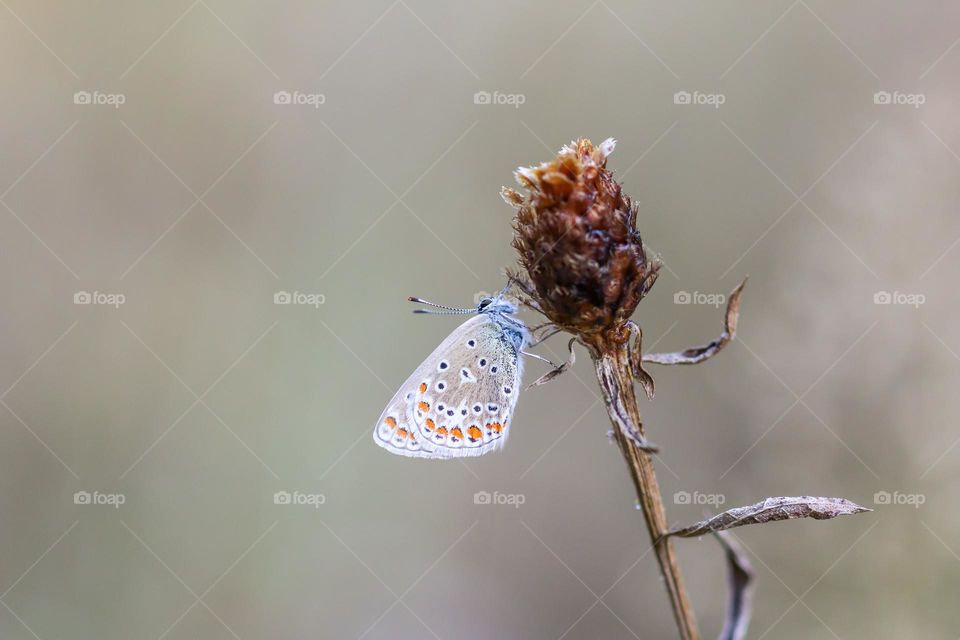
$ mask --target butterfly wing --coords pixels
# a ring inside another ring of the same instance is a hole
[[[432,458],[478,456],[500,447],[505,441],[510,420],[519,392],[522,363],[516,348],[496,321],[488,316],[480,316],[465,323],[453,333],[430,378],[426,378],[418,385],[413,420],[425,447],[430,449]]]
[[[414,372],[401,387],[379,419],[373,438],[379,445],[394,453],[413,457],[442,458],[478,456],[502,446],[519,392],[522,364],[517,349],[496,320],[486,315],[479,315],[461,324]]]
[[[433,354],[431,354],[403,384],[388,404],[379,418],[373,434],[374,441],[380,446],[395,454],[411,457],[431,457],[423,446],[424,442],[419,435],[413,420],[413,412],[416,386]]]

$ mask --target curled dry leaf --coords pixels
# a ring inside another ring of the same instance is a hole
[[[735,338],[738,320],[741,294],[748,279],[744,279],[731,293],[727,305],[724,330],[718,338],[705,345],[691,348],[679,352],[647,354],[642,356],[642,362],[649,362],[666,365],[687,364],[695,364],[705,361],[718,353]]]
[[[569,355],[567,359],[563,364],[548,372],[529,385],[528,385],[527,389],[547,383],[568,370],[572,367],[575,361],[575,353],[573,349],[573,345],[577,338],[571,338],[568,344]]]
[[[684,528],[671,530],[667,536],[693,537],[746,525],[759,524],[774,521],[803,518],[830,519],[840,516],[872,511],[843,498],[801,496],[799,497],[772,497],[752,505],[730,509],[713,517]]]
[[[745,552],[731,534],[725,531],[715,531],[714,535],[724,549],[728,567],[728,581],[729,591],[724,626],[717,640],[743,640],[746,636],[752,613],[752,603],[755,584],[754,579],[754,572]]]
[[[633,446],[649,453],[658,453],[660,448],[647,440],[643,432],[633,387],[633,374],[629,361],[629,355],[626,351],[627,343],[621,345],[625,359],[604,357],[594,361],[600,386],[604,393],[604,399],[611,420],[618,429],[632,442]],[[621,443],[621,448],[625,453],[632,450]]]
[[[628,321],[627,326],[634,335],[634,341],[630,349],[630,354],[631,366],[634,374],[640,383],[644,390],[648,400],[653,400],[655,393],[655,386],[653,377],[643,368],[642,357],[642,330],[639,325],[632,321]]]

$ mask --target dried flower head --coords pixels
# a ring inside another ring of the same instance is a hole
[[[615,140],[609,139],[595,147],[588,139],[581,139],[563,148],[554,160],[535,167],[519,168],[515,173],[518,183],[527,190],[526,196],[508,187],[501,190],[504,200],[518,209],[514,223],[515,237],[513,243],[526,274],[518,279],[545,315],[557,326],[592,343],[615,330],[618,334],[656,279],[660,263],[656,258],[648,258],[636,227],[637,206],[623,192],[606,165],[607,158],[614,148]]]

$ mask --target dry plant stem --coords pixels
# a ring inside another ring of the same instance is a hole
[[[761,503],[732,509],[705,521],[670,532],[651,457],[656,448],[646,441],[634,387],[639,382],[651,400],[654,394],[654,380],[641,366],[646,362],[666,365],[697,364],[715,356],[735,338],[743,282],[730,294],[722,334],[710,343],[678,352],[643,354],[641,329],[629,319],[655,282],[661,263],[656,257],[648,256],[636,225],[638,205],[624,193],[606,164],[616,142],[611,138],[596,146],[585,138],[564,147],[553,160],[536,166],[519,168],[514,175],[525,193],[506,188],[501,192],[505,201],[516,209],[513,246],[517,249],[523,272],[509,276],[523,294],[524,304],[544,315],[554,328],[566,331],[590,350],[618,445],[627,463],[665,583],[682,640],[700,640],[695,615],[686,593],[671,537],[715,532],[724,544],[730,569],[731,595],[722,640],[743,640],[749,623],[752,574],[744,554],[721,532],[736,526],[807,517],[824,519],[866,510],[844,499],[806,496],[769,498]],[[569,359],[530,385],[537,386],[555,378],[574,365],[573,340]]]
[[[619,447],[627,463],[639,500],[669,596],[680,635],[683,640],[699,640],[700,636],[694,611],[684,587],[683,580],[670,537],[664,535],[669,531],[666,515],[651,456],[637,447],[632,439],[626,434],[630,431],[644,433],[634,388],[634,382],[629,353],[629,341],[619,344],[604,344],[601,350],[591,349],[594,359],[598,378]]]

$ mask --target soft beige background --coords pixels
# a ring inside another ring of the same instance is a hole
[[[960,624],[960,513],[957,508],[959,395],[960,131],[957,118],[960,7],[950,2],[439,2],[229,2],[225,0],[55,2],[1,1],[3,152],[0,156],[0,363],[0,638],[672,638],[671,616],[623,463],[604,435],[608,427],[585,356],[570,375],[523,395],[506,450],[463,465],[391,457],[371,443],[368,432],[392,391],[458,320],[412,316],[408,294],[460,305],[503,285],[502,269],[512,264],[510,213],[497,194],[515,166],[544,160],[572,137],[619,138],[611,164],[641,207],[641,231],[668,266],[637,314],[650,346],[671,351],[715,337],[723,312],[710,306],[673,304],[676,292],[726,293],[748,273],[740,341],[700,368],[656,369],[658,396],[643,406],[651,438],[664,449],[658,468],[672,522],[697,520],[706,506],[673,504],[674,493],[722,494],[726,508],[774,495],[843,495],[877,511],[836,521],[783,523],[739,530],[757,571],[759,588],[750,638],[956,638]],[[721,626],[726,579],[717,546],[709,539],[679,543],[683,568],[706,638]],[[280,290],[323,294],[320,309],[272,303]],[[523,507],[474,505],[477,490],[523,495]],[[722,107],[673,104],[676,91],[724,94]],[[281,490],[325,495],[321,508],[272,503]],[[77,491],[124,494],[122,507],[73,504]],[[123,294],[120,308],[72,303],[78,291]],[[273,104],[280,90],[324,94],[322,106]],[[925,295],[921,307],[873,304],[877,291]],[[877,91],[924,95],[921,107],[874,104]],[[474,104],[475,91],[524,95],[523,106]],[[73,103],[80,90],[125,96],[122,107]],[[873,504],[877,491],[923,496],[923,506]],[[558,338],[543,353],[563,351]]]

